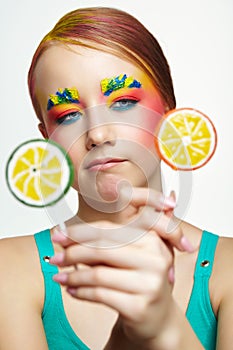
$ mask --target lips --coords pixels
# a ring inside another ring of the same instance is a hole
[[[96,159],[90,162],[85,168],[86,169],[92,171],[96,171],[105,170],[123,163],[128,160],[120,158],[105,158],[103,159]]]

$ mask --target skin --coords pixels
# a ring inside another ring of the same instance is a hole
[[[93,50],[78,49],[79,54],[64,49],[57,46],[46,52],[39,63],[36,72],[36,92],[39,98],[43,115],[44,125],[39,126],[42,132],[62,145],[68,151],[80,179],[75,180],[74,186],[78,191],[83,183],[85,195],[88,190],[91,196],[96,192],[94,187],[96,183],[100,196],[112,201],[116,195],[116,186],[122,177],[133,186],[145,185],[148,178],[159,187],[157,176],[151,177],[154,167],[149,169],[144,180],[145,175],[137,165],[141,165],[134,149],[136,143],[142,152],[146,148],[152,153],[148,163],[152,160],[158,164],[158,157],[155,153],[154,144],[154,130],[164,111],[164,105],[158,93],[142,72],[131,64],[122,61],[116,57],[100,52],[93,52]],[[100,82],[106,77],[112,77],[123,73],[134,77],[142,83],[143,89],[123,89],[115,91],[109,96],[104,96],[100,87]],[[54,93],[61,87],[77,87],[80,98],[80,106],[71,106],[71,105],[55,107],[48,113],[46,107],[49,94]],[[119,166],[103,172],[93,171],[86,171],[85,167],[96,158],[104,158],[108,156],[119,157],[130,161],[123,163]],[[79,108],[80,112],[86,114],[77,123],[73,123],[65,127],[59,126],[56,121],[63,108]],[[116,100],[128,96],[134,100],[139,100],[142,107],[133,108],[125,113],[113,111],[110,107]],[[61,70],[64,57],[69,64],[64,75]],[[97,145],[104,142],[106,150],[102,148],[92,148],[93,140]],[[82,54],[85,54],[85,69],[80,72],[79,68],[83,61]],[[48,66],[56,56],[56,65]],[[47,79],[47,70],[49,70],[51,78]],[[56,81],[52,80],[54,74],[58,75]],[[130,148],[130,152],[123,152],[122,148],[126,149]],[[114,125],[108,124],[113,121]],[[108,189],[105,183],[109,184]],[[72,49],[77,51],[77,47]],[[95,62],[93,67],[94,58]]]
[[[36,69],[36,92],[43,115],[43,122],[38,126],[44,137],[50,137],[67,149],[76,169],[74,186],[79,192],[79,208],[78,217],[66,222],[67,232],[62,232],[57,227],[51,230],[55,253],[50,262],[57,265],[60,271],[53,279],[61,284],[66,314],[74,330],[91,349],[101,350],[130,349],[150,350],[159,349],[189,349],[203,349],[184,315],[188,303],[193,281],[193,273],[201,237],[201,230],[174,217],[173,210],[176,204],[174,193],[166,198],[161,192],[160,164],[153,143],[154,131],[166,107],[157,90],[141,70],[129,63],[114,56],[97,51],[74,47],[70,51],[58,45],[50,48],[43,54]],[[0,291],[1,308],[0,323],[0,350],[33,349],[36,342],[38,350],[47,349],[41,317],[44,298],[44,286],[36,247],[32,235],[0,241],[0,273],[4,284]],[[233,321],[232,282],[231,273],[233,244],[231,239],[220,238],[216,253],[214,268],[210,283],[210,293],[213,309],[218,319],[218,338],[217,349],[231,350],[233,338],[231,327]],[[56,120],[60,115],[60,107],[48,113],[47,104],[50,94],[55,94],[58,88],[76,87],[79,93],[81,106],[84,117],[70,125],[58,125]],[[142,83],[142,89],[116,92],[109,97],[102,96],[100,81],[105,78],[117,76],[123,73],[132,76]],[[122,95],[140,96],[140,103],[123,113],[112,111],[110,107]],[[110,157],[110,166],[96,164],[91,162]],[[166,228],[173,223],[174,229],[169,234]],[[144,162],[139,161],[141,150],[144,156]],[[87,316],[77,318],[77,313]],[[111,212],[103,211],[110,206]],[[116,162],[116,158],[125,160]],[[98,249],[104,246],[110,249]],[[72,265],[79,265],[75,270]]]

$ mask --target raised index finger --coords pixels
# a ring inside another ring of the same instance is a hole
[[[125,187],[120,190],[120,194],[121,198],[123,201],[127,201],[132,205],[136,207],[145,206],[150,206],[159,211],[165,211],[170,210],[175,208],[176,204],[176,202],[173,196],[169,196],[167,197],[162,193],[158,191],[148,188],[137,187],[133,187],[129,188]]]

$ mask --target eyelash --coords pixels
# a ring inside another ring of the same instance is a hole
[[[128,98],[124,97],[124,98],[119,99],[113,102],[110,106],[110,108],[116,111],[125,111],[130,109],[134,107],[139,101],[138,99],[132,98]],[[125,106],[124,104],[125,102],[126,104]],[[116,105],[119,104],[119,106]],[[122,104],[123,103],[123,106]]]
[[[124,97],[113,102],[110,106],[111,109],[115,111],[126,111],[134,107],[139,101],[140,100],[131,97],[129,98]],[[79,111],[73,111],[75,112],[71,112],[64,115],[64,114],[60,117],[56,119],[56,123],[59,125],[69,125],[74,123],[82,118],[83,115],[84,114]]]
[[[68,113],[57,119],[56,118],[56,123],[60,125],[62,124],[63,125],[69,125],[79,120],[80,120],[83,115],[81,112],[77,111],[69,113]]]

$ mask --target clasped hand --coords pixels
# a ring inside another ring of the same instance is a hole
[[[141,342],[154,337],[161,332],[170,316],[173,304],[172,289],[174,282],[174,248],[184,251],[192,251],[192,247],[173,217],[173,210],[175,206],[175,201],[172,197],[166,198],[153,190],[143,189],[133,189],[129,199],[129,205],[135,208],[133,216],[128,218],[127,223],[122,224],[105,221],[101,221],[89,223],[80,223],[68,227],[65,235],[57,229],[54,230],[53,241],[59,244],[65,249],[51,258],[50,263],[62,267],[75,265],[78,269],[73,269],[69,272],[61,272],[53,277],[55,281],[65,286],[72,296],[79,299],[105,304],[118,312],[120,323],[126,336],[134,341]]]

